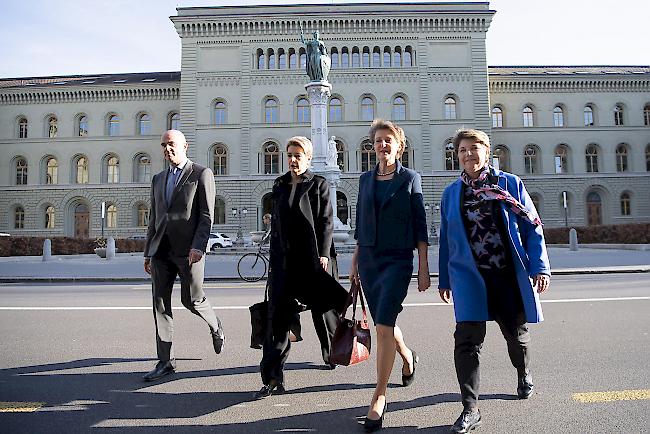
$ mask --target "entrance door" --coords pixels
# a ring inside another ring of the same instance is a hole
[[[589,226],[600,225],[602,224],[602,201],[600,196],[597,192],[593,192],[588,195],[587,200],[587,212],[588,224]]]
[[[74,236],[77,238],[89,238],[89,211],[87,206],[83,204],[80,204],[75,207],[74,220]]]

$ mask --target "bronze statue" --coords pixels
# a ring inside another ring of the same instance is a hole
[[[300,34],[301,42],[305,44],[307,52],[306,70],[307,74],[312,81],[326,81],[330,70],[331,60],[322,41],[319,40],[319,33],[316,29],[313,33],[313,39],[309,40],[305,40],[301,23],[300,28]]]

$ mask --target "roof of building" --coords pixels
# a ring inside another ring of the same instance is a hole
[[[180,83],[180,71],[174,71],[172,72],[123,73],[109,74],[81,75],[37,77],[8,78],[0,80],[0,89],[11,88],[52,87],[81,86],[94,85],[111,85],[111,86],[124,84],[131,85],[137,84]]]
[[[617,74],[621,75],[636,74],[650,74],[650,66],[620,65],[584,65],[570,66],[537,65],[533,66],[488,66],[488,72],[490,76],[510,76],[533,75],[550,76],[557,75],[561,76],[590,75]]]

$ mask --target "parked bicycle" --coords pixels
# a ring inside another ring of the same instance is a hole
[[[244,254],[239,260],[237,266],[238,275],[245,281],[250,282],[257,282],[264,278],[267,272],[269,263],[269,259],[266,255],[268,252],[268,248],[264,249],[261,242],[258,251]]]

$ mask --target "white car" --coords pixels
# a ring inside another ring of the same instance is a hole
[[[214,251],[218,248],[231,247],[233,246],[233,242],[227,235],[220,233],[211,233],[208,241],[207,248],[208,251]]]

